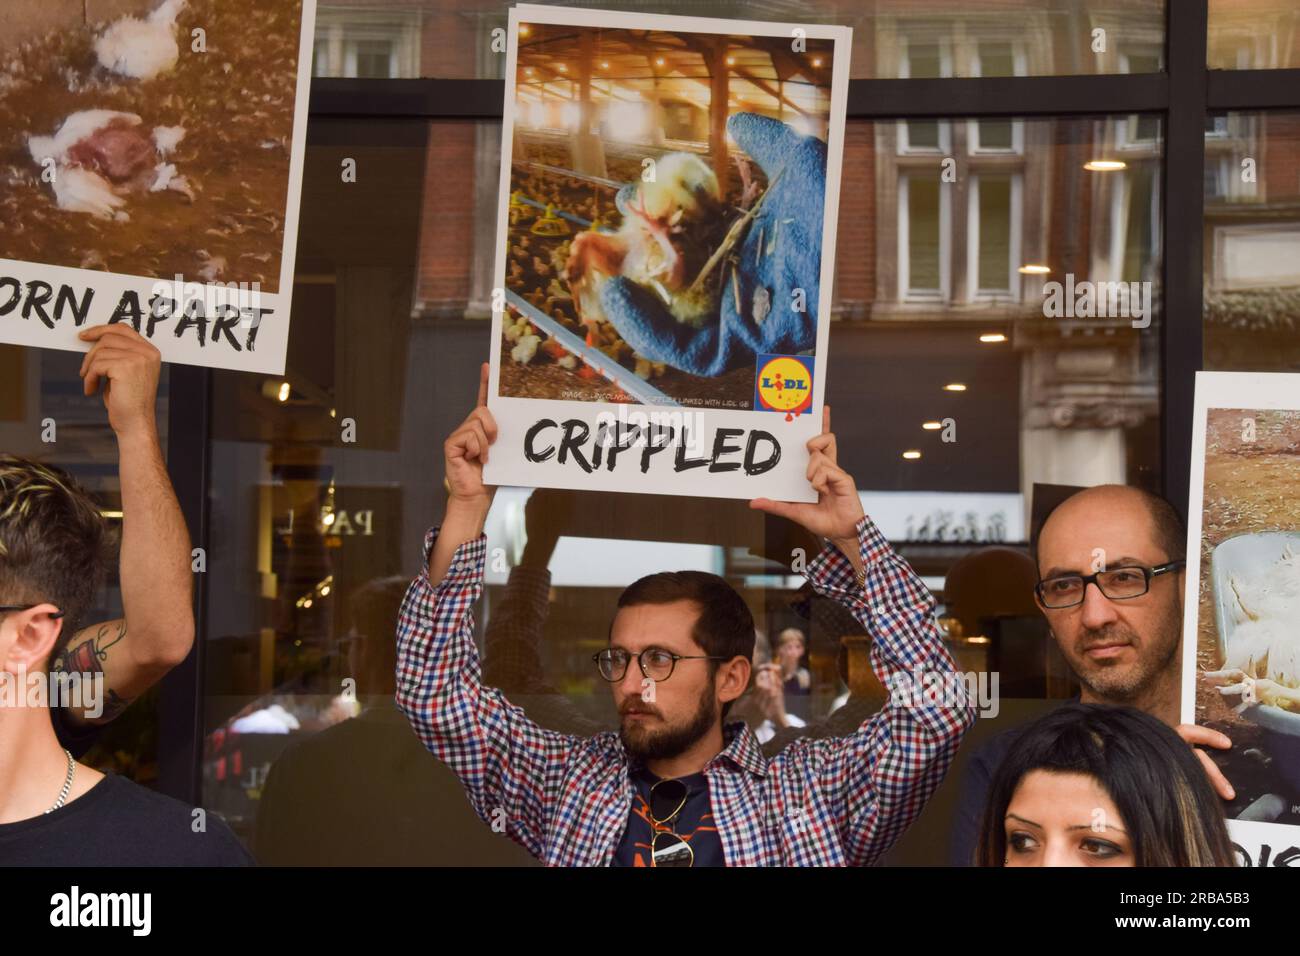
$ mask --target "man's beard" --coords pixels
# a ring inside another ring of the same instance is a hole
[[[1094,696],[1105,701],[1119,703],[1132,702],[1148,690],[1165,671],[1178,651],[1181,632],[1181,616],[1175,608],[1170,608],[1161,617],[1146,641],[1138,642],[1136,633],[1126,626],[1118,623],[1099,629],[1084,631],[1073,650],[1079,656],[1070,663],[1079,681]],[[1130,667],[1122,668],[1091,663],[1081,650],[1115,640],[1127,640],[1137,652],[1136,659]]]
[[[718,719],[718,710],[714,692],[714,685],[712,680],[700,697],[696,712],[686,724],[679,727],[666,727],[654,733],[647,728],[629,724],[625,716],[621,723],[620,738],[626,753],[642,761],[670,759],[681,754],[701,739],[711,730]]]

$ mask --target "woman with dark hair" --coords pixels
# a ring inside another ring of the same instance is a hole
[[[1191,749],[1166,724],[1134,708],[1073,703],[1059,708],[1025,728],[994,776],[983,823],[977,861],[980,866],[1235,866],[1221,803]]]

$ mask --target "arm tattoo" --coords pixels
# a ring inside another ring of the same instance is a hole
[[[108,658],[108,650],[123,639],[126,633],[127,623],[123,620],[100,625],[93,636],[79,644],[66,648],[53,663],[52,670],[58,673],[79,674],[92,677],[103,672],[103,662]],[[106,722],[115,718],[130,705],[131,699],[122,696],[112,688],[108,688],[102,713],[95,722]]]
[[[126,623],[124,620],[100,625],[94,636],[79,644],[66,650],[54,667],[60,672],[89,674],[102,673],[102,662],[107,659],[109,649],[123,639],[126,633]]]

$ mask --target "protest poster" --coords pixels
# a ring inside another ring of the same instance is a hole
[[[6,12],[6,38],[0,43],[0,342],[51,349],[87,350],[77,333],[90,326],[126,321],[160,349],[164,361],[273,374],[284,371],[292,295],[316,0],[115,0],[90,6],[23,3]]]
[[[488,403],[501,430],[484,470],[488,483],[720,497],[816,501],[807,479],[807,441],[821,430],[851,37],[848,27],[607,12],[521,4],[510,9]]]
[[[1208,373],[1197,373],[1189,511],[1187,585],[1184,618],[1182,722],[1202,724],[1228,735],[1232,749],[1205,748],[1237,793],[1226,806],[1229,830],[1242,866],[1300,866],[1300,633],[1294,624],[1300,617],[1300,434],[1300,374]]]

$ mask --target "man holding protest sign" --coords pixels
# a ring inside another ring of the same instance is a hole
[[[443,524],[426,535],[427,565],[408,590],[398,625],[397,701],[426,747],[458,774],[478,815],[549,865],[868,865],[903,833],[940,781],[975,713],[938,633],[929,592],[864,514],[853,479],[836,465],[836,447],[826,411],[822,433],[809,441],[808,480],[819,495],[816,503],[789,504],[756,498],[750,506],[795,521],[830,543],[806,570],[813,587],[847,607],[873,637],[872,667],[888,687],[919,673],[935,676],[944,691],[927,699],[901,694],[847,737],[797,741],[768,761],[745,725],[724,723],[727,708],[749,685],[755,624],[743,600],[723,579],[699,572],[662,573],[642,578],[624,592],[596,666],[612,690],[622,730],[583,737],[549,732],[533,723],[499,691],[482,685],[471,607],[481,592],[486,545],[483,527],[495,490],[483,484],[482,467],[498,429],[486,403],[488,366],[484,365],[477,407],[444,444],[449,493]]]
[[[76,625],[94,602],[110,547],[110,532],[97,504],[61,470],[9,455],[0,456],[0,861],[10,865],[244,865],[252,860],[222,822],[115,775],[106,775],[76,761],[73,750],[87,750],[94,727],[111,719],[188,653],[193,640],[189,537],[159,450],[154,413],[160,362],[159,351],[129,328],[118,326],[87,329],[82,338],[93,343],[80,369],[88,396],[103,384],[104,402],[119,445],[123,515],[121,550],[122,619],[77,630]]]
[[[85,329],[79,338],[92,344],[80,368],[86,396],[102,389],[104,404],[118,444],[123,521],[119,571],[124,617],[85,626],[73,616],[63,619],[64,634],[50,663],[53,673],[102,679],[103,696],[92,707],[52,706],[51,715],[60,744],[79,757],[88,750],[107,724],[188,655],[194,639],[189,535],[166,469],[158,435],[155,411],[161,363],[160,351],[125,324]],[[28,466],[15,458],[6,466],[13,476]]]
[[[123,515],[119,568],[124,617],[74,630],[58,647],[51,666],[56,673],[103,674],[105,697],[101,713],[66,707],[52,708],[53,723],[62,743],[78,757],[88,749],[103,727],[189,654],[193,641],[191,546],[188,530],[168,475],[158,435],[155,408],[162,359],[158,349],[125,324],[87,328],[78,337],[92,344],[80,367],[86,396],[100,390],[119,449],[119,470]],[[67,621],[67,626],[74,629],[85,622]]]

